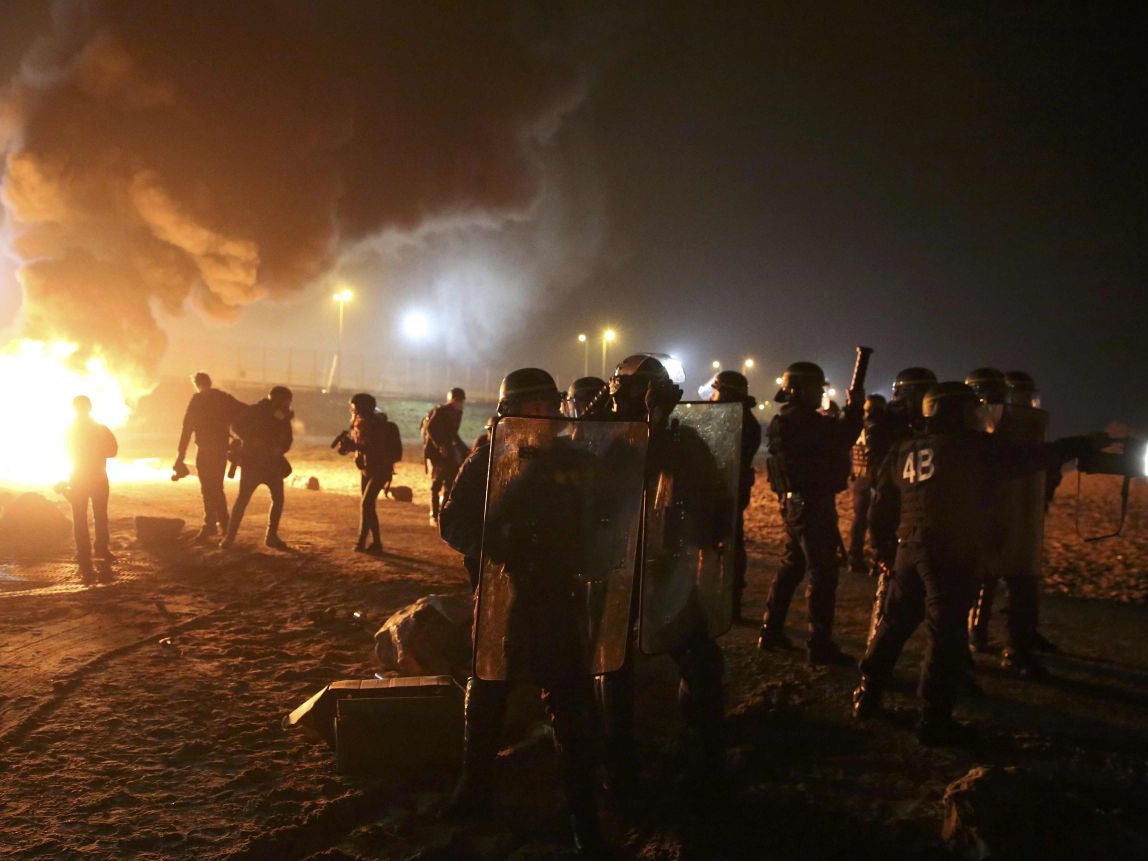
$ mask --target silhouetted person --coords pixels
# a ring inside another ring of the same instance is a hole
[[[92,552],[87,522],[89,501],[91,505],[95,531],[95,557],[111,562],[108,520],[109,485],[106,469],[106,460],[116,456],[118,449],[117,441],[110,429],[91,418],[92,403],[88,397],[81,395],[72,399],[76,418],[68,429],[66,439],[72,463],[69,498],[72,506],[72,515],[78,567],[81,575],[87,582],[93,575]]]
[[[361,499],[359,536],[353,550],[377,555],[382,552],[379,523],[376,508],[377,498],[393,477],[395,463],[402,458],[402,442],[397,426],[389,421],[385,413],[377,412],[377,400],[369,393],[358,393],[351,398],[351,430],[339,448],[340,453],[355,452],[355,463],[361,474]]]
[[[458,435],[466,398],[465,390],[455,387],[449,391],[446,403],[436,406],[427,416],[424,427],[424,459],[429,464],[431,475],[431,501],[430,520],[437,523],[441,503],[449,495],[456,475],[468,448]]]
[[[255,490],[262,484],[268,487],[272,502],[269,512],[265,542],[268,547],[285,550],[287,546],[279,537],[278,529],[284,506],[284,480],[292,469],[284,454],[290,450],[293,440],[291,421],[294,415],[290,408],[293,396],[291,390],[283,386],[275,386],[270,391],[268,397],[244,409],[234,421],[232,429],[243,443],[238,462],[240,469],[240,486],[231,517],[228,531],[220,546],[226,548],[232,546],[248,504]]]
[[[184,462],[188,448],[193,436],[197,447],[195,465],[203,499],[205,521],[195,539],[203,541],[216,534],[216,529],[225,534],[228,530],[229,516],[224,487],[231,424],[245,406],[230,394],[213,387],[211,377],[201,370],[192,377],[196,392],[190,399],[184,415],[177,455],[173,468],[177,476],[186,473]]]

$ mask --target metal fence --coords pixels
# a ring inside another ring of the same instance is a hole
[[[468,397],[475,400],[496,400],[500,373],[492,367],[436,361],[414,357],[399,358],[350,352],[338,353],[320,350],[212,343],[206,343],[173,345],[165,357],[163,370],[165,374],[180,375],[202,368],[221,380],[233,380],[262,385],[283,384],[296,388],[363,390],[385,397],[441,399],[450,387],[460,386],[467,390]]]

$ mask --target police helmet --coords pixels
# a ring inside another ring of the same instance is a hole
[[[375,397],[368,393],[357,393],[351,397],[350,402],[360,416],[369,416],[375,412],[377,405],[377,401]]]
[[[1028,372],[1013,370],[1005,373],[1006,392],[1005,399],[1007,403],[1024,406],[1039,407],[1039,398],[1035,380]]]
[[[547,371],[537,368],[523,368],[511,372],[504,377],[500,385],[497,411],[499,416],[513,415],[524,403],[540,401],[552,402],[556,407],[561,397],[553,377]]]
[[[466,401],[466,394],[464,389],[460,387],[453,387],[447,392],[448,401]]]
[[[944,428],[954,429],[958,427],[973,427],[972,417],[980,403],[980,399],[971,387],[959,381],[946,381],[933,386],[925,394],[922,406],[922,415],[932,423]]]
[[[719,400],[726,401],[736,401],[749,399],[748,380],[742,373],[732,370],[724,370],[717,373],[710,382],[710,387],[719,394]]]
[[[615,415],[637,419],[646,415],[646,394],[652,387],[657,398],[667,402],[671,400],[676,403],[682,393],[662,359],[670,360],[660,354],[639,353],[628,357],[618,364],[609,382],[609,390]]]
[[[925,390],[937,384],[938,378],[932,370],[922,367],[909,367],[899,372],[896,376],[892,386],[893,398],[898,398],[904,392],[920,387]]]
[[[574,419],[583,415],[587,407],[607,389],[607,383],[599,377],[591,376],[586,376],[577,379],[570,385],[565,395],[566,410],[568,415]]]
[[[800,361],[792,364],[786,369],[782,377],[780,388],[774,398],[774,402],[781,403],[791,402],[800,388],[816,388],[823,389],[827,384],[823,370],[816,363]],[[817,399],[820,403],[820,394]]]
[[[1004,402],[1006,391],[1006,376],[998,369],[990,367],[981,367],[970,372],[965,379],[965,384],[971,388],[980,399],[989,404],[1000,404]]]

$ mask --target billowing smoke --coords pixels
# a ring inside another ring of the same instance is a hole
[[[124,370],[147,376],[162,353],[165,339],[154,318],[157,309],[176,314],[189,302],[206,314],[226,318],[256,300],[296,290],[327,272],[349,246],[361,249],[375,236],[451,236],[470,225],[483,230],[520,221],[539,208],[542,175],[535,144],[552,133],[580,93],[571,70],[530,48],[537,24],[530,9],[484,3],[386,3],[363,0],[332,2],[109,0],[102,2],[63,2],[54,9],[54,32],[37,43],[0,103],[0,144],[5,154],[3,200],[24,294],[23,317],[27,336],[67,338],[105,353]]]

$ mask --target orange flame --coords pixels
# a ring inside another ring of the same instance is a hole
[[[74,418],[71,402],[76,395],[86,394],[93,403],[92,418],[115,430],[123,427],[131,414],[130,400],[143,392],[142,387],[128,387],[108,366],[101,356],[93,356],[83,360],[77,358],[78,346],[70,342],[20,339],[5,346],[0,352],[0,401],[4,406],[4,419],[0,424],[0,481],[48,487],[68,476],[71,466],[65,442],[66,429]],[[141,471],[141,463],[109,461],[109,476],[138,481],[149,473],[163,474],[156,464]]]

